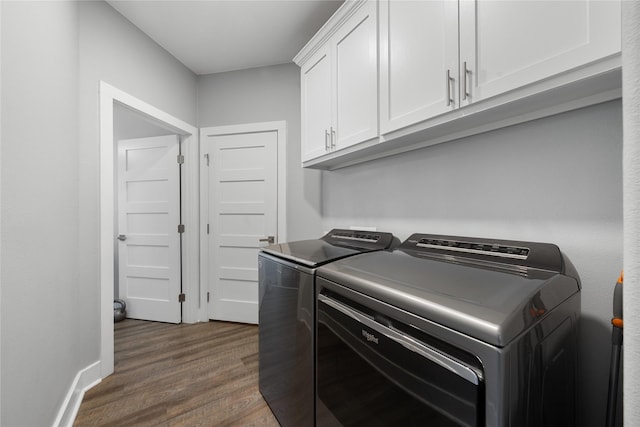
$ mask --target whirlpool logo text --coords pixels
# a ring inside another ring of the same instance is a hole
[[[372,342],[376,344],[379,344],[379,339],[374,335],[368,332],[363,329],[362,331],[362,335],[367,341]]]

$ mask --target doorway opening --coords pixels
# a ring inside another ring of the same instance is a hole
[[[182,201],[182,252],[183,258],[182,279],[184,298],[182,305],[182,322],[193,323],[203,320],[207,320],[206,307],[202,307],[203,296],[199,283],[199,219],[199,201],[198,184],[199,178],[198,133],[196,128],[104,82],[100,82],[100,114],[99,118],[100,140],[100,336],[101,343],[100,358],[100,369],[102,378],[112,374],[114,367],[113,303],[115,276],[115,256],[114,245],[117,241],[116,222],[116,202],[117,194],[115,190],[116,168],[116,137],[113,125],[119,122],[122,127],[123,114],[139,123],[144,122],[151,128],[179,136],[181,143],[181,154],[184,160],[180,190]]]

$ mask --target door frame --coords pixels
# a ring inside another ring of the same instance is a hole
[[[273,131],[277,132],[277,192],[278,196],[277,211],[278,242],[287,242],[287,231],[286,176],[287,130],[286,121],[277,121],[263,122],[200,128],[200,152],[204,154],[205,150],[202,144],[206,136],[217,136],[246,133],[268,132]],[[200,281],[201,299],[204,303],[207,320],[209,319],[207,295],[209,291],[209,248],[207,232],[207,227],[209,215],[209,202],[208,198],[209,192],[208,173],[200,173],[200,229],[202,233],[200,241]],[[200,159],[200,169],[206,172],[208,167],[214,167],[207,165],[208,160],[203,154]]]
[[[100,178],[99,182],[100,194],[100,367],[102,379],[114,372],[114,338],[113,295],[114,273],[114,244],[116,235],[115,222],[115,173],[116,161],[114,153],[113,108],[115,103],[127,108],[181,136],[182,154],[185,159],[182,170],[181,190],[182,194],[182,221],[186,229],[182,237],[182,251],[183,263],[182,270],[183,292],[187,295],[182,307],[183,312],[182,319],[183,323],[193,323],[207,319],[206,306],[201,305],[199,271],[199,186],[199,134],[197,128],[139,99],[100,80],[99,89],[99,128]]]

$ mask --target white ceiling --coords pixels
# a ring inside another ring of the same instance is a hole
[[[289,63],[299,51],[341,4],[343,0],[148,0],[108,0],[109,4],[196,74],[202,75],[285,63]]]

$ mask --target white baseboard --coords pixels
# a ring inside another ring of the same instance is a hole
[[[101,374],[100,361],[97,361],[78,372],[73,381],[65,399],[53,424],[53,427],[72,427],[83,399],[85,392],[100,382],[101,382]]]

